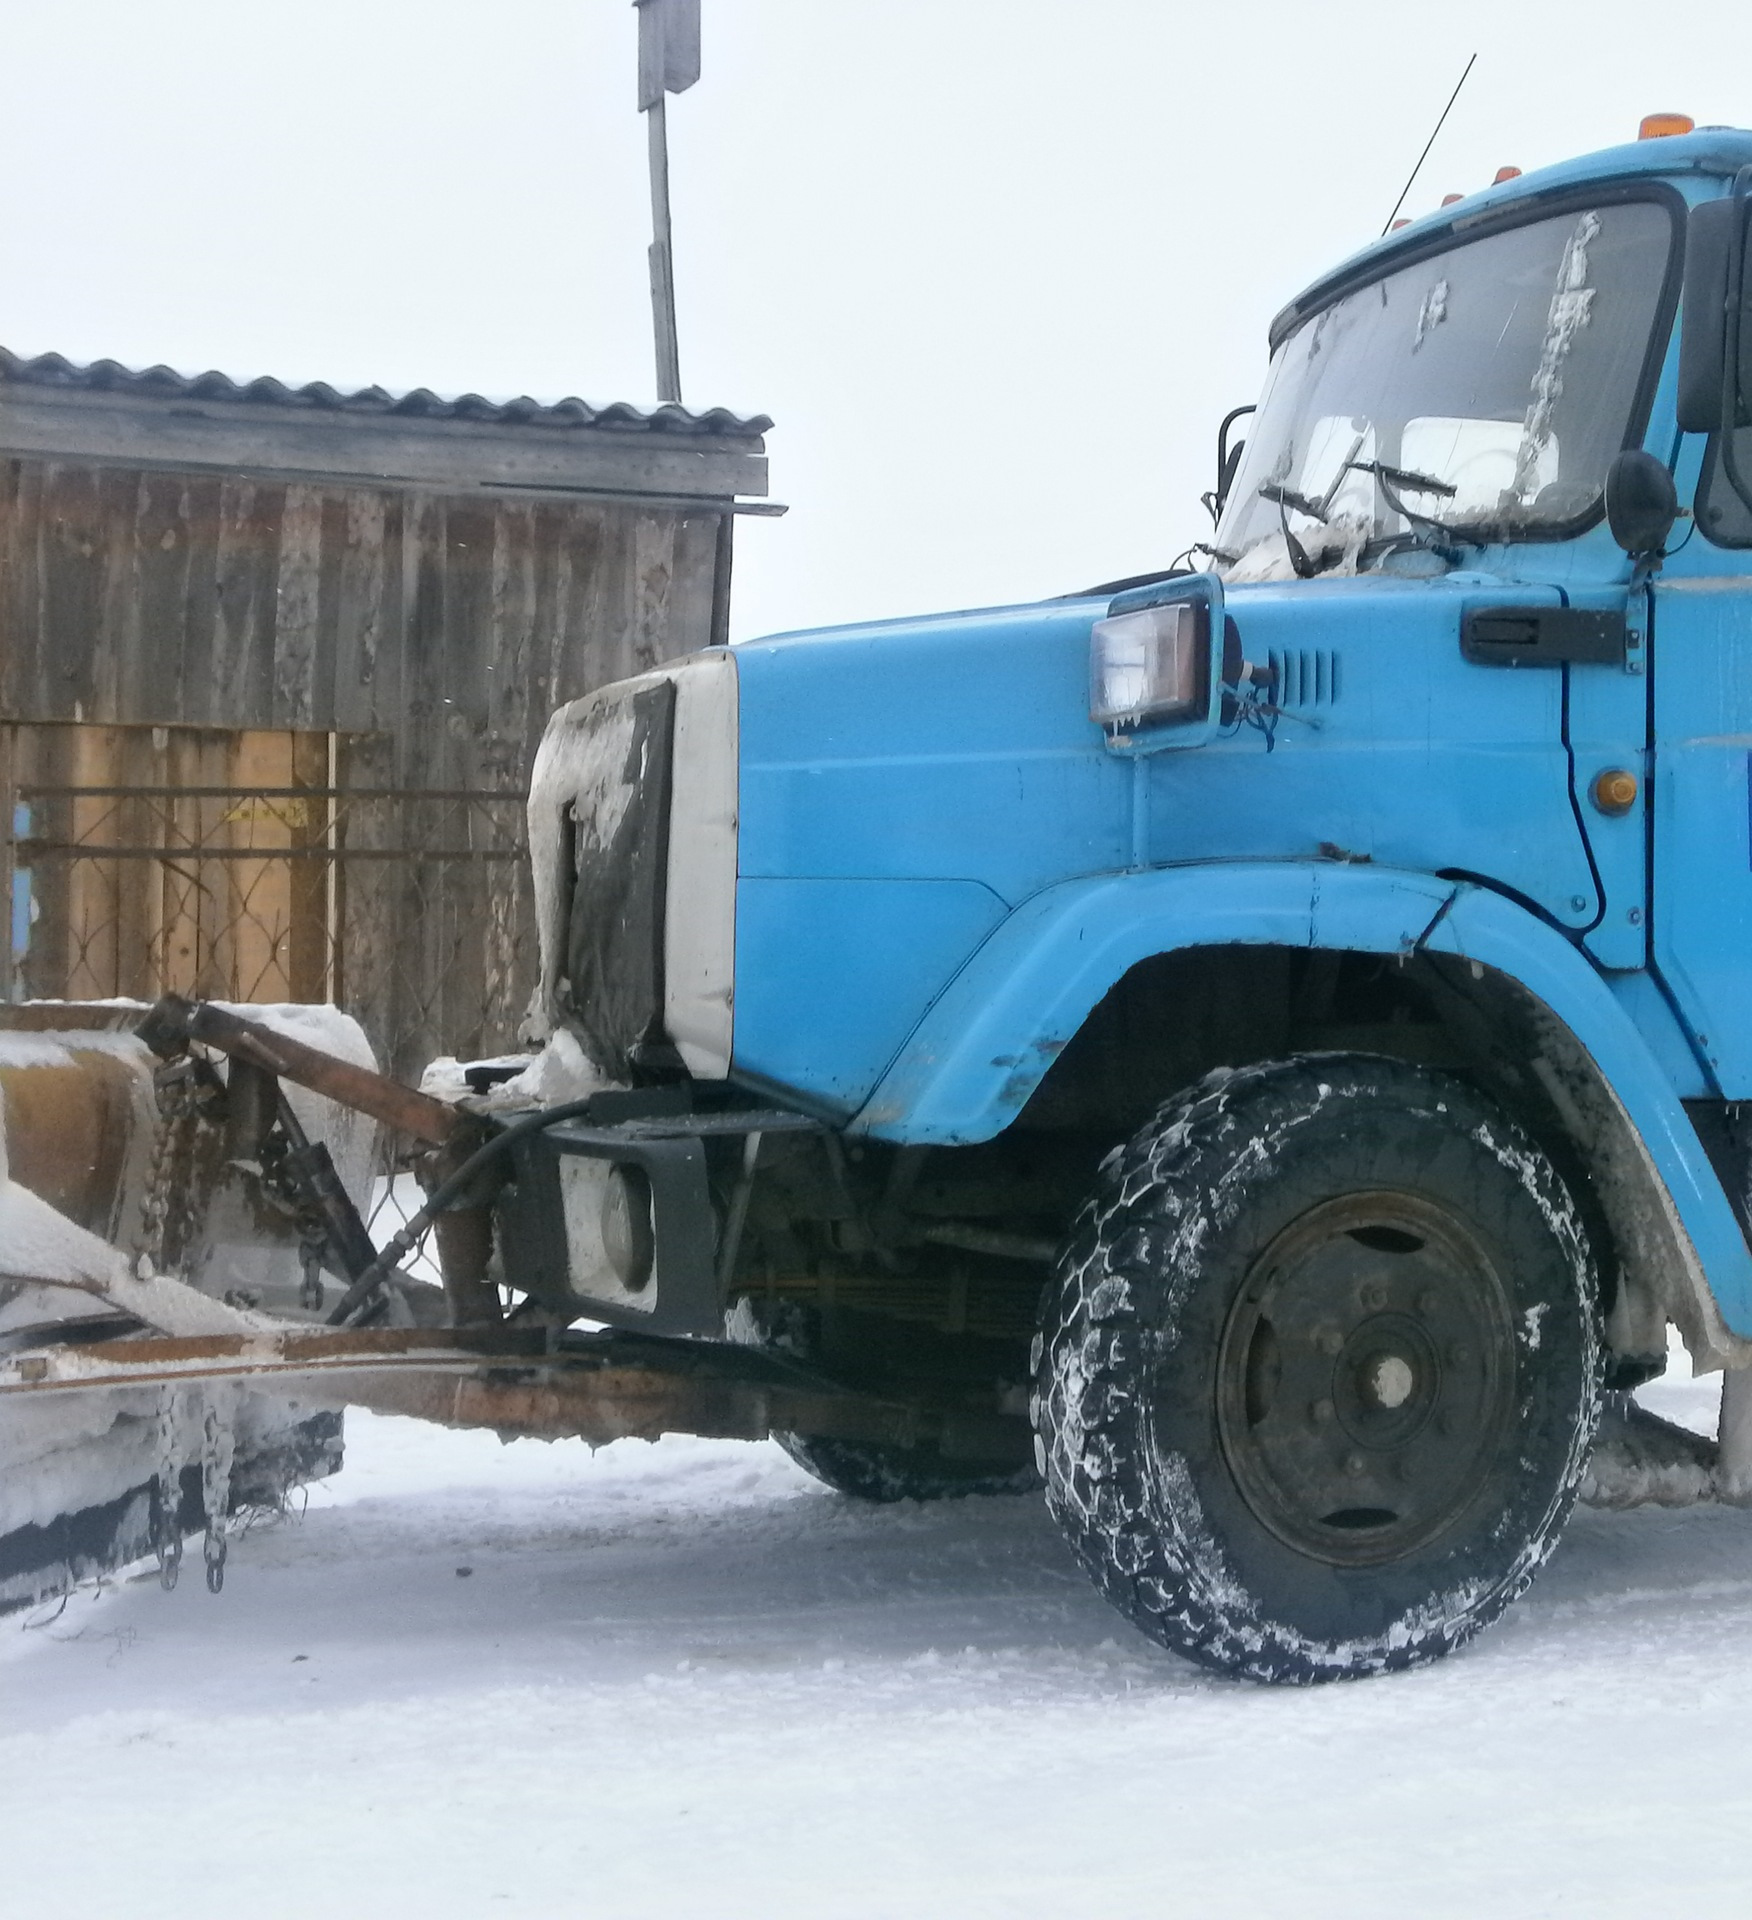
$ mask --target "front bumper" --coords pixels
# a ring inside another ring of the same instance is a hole
[[[763,1134],[820,1130],[819,1121],[781,1109],[685,1110],[676,1091],[600,1094],[588,1115],[532,1133],[513,1149],[512,1180],[496,1202],[499,1279],[556,1309],[616,1326],[659,1334],[717,1338],[723,1335],[726,1297]]]

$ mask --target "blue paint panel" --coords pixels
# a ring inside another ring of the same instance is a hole
[[[1282,717],[1269,756],[1256,732],[1243,731],[1192,759],[1152,765],[1149,862],[1314,855],[1324,844],[1394,866],[1487,875],[1566,922],[1583,923],[1596,911],[1595,887],[1569,801],[1568,761],[1562,746],[1561,676],[1470,665],[1459,656],[1459,625],[1467,610],[1492,603],[1555,603],[1551,590],[1469,578],[1416,583],[1386,580],[1317,582],[1230,591],[1229,606],[1249,661],[1302,652],[1337,662],[1340,696]]]
[[[1710,1098],[1713,1089],[1688,1036],[1652,973],[1646,970],[1610,972],[1603,978],[1667,1076],[1676,1094],[1683,1099]]]
[[[742,871],[748,875],[974,878],[1012,902],[1064,875],[1118,865],[1130,855],[1130,774],[1104,750],[1100,730],[1087,720],[1088,634],[1107,604],[1101,600],[750,643],[739,647]]]
[[[1695,1041],[1727,1099],[1752,1098],[1752,821],[1748,816],[1747,759],[1752,747],[1752,577],[1747,553],[1730,554],[1695,540],[1684,559],[1715,571],[1690,575],[1680,566],[1656,585],[1653,956]]]
[[[1573,758],[1577,808],[1605,895],[1598,923],[1585,934],[1586,951],[1604,968],[1638,970],[1647,964],[1648,933],[1647,780],[1649,733],[1646,665],[1650,599],[1644,590],[1629,600],[1621,588],[1572,594],[1570,603],[1590,610],[1625,614],[1632,643],[1626,654],[1639,671],[1628,671],[1624,664],[1574,663],[1565,670],[1569,691],[1568,736]],[[1601,773],[1617,768],[1636,774],[1639,784],[1637,800],[1629,812],[1618,817],[1601,814],[1589,797],[1594,782]]]
[[[738,893],[734,1062],[737,1073],[802,1091],[812,1103],[850,1113],[863,1102],[921,1015],[973,950],[1004,917],[1004,905],[991,890],[971,882],[756,878],[742,881]]]
[[[743,872],[761,878],[804,873],[818,876],[957,879],[975,876],[1011,903],[1068,872],[1099,871],[1125,863],[1130,831],[1130,780],[1096,753],[1088,750],[963,756],[951,761],[902,753],[883,761],[746,766],[741,786]]]

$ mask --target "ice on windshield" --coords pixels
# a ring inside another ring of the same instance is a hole
[[[1625,439],[1672,245],[1672,219],[1660,203],[1635,201],[1552,216],[1465,242],[1357,289],[1314,314],[1280,345],[1216,542],[1232,579],[1355,570],[1375,544],[1416,533],[1484,539],[1556,537],[1597,508],[1607,466]]]

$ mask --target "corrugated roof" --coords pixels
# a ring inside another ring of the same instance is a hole
[[[53,352],[25,359],[0,346],[0,380],[40,386],[116,392],[152,397],[263,404],[300,410],[458,420],[559,429],[583,427],[669,435],[750,437],[764,433],[774,424],[766,414],[742,417],[720,407],[699,414],[672,403],[646,410],[621,402],[598,407],[574,396],[547,403],[526,397],[497,401],[472,393],[449,399],[423,388],[397,395],[377,385],[346,394],[322,381],[294,387],[268,376],[241,383],[216,370],[188,376],[162,365],[136,371],[108,358],[80,366]]]

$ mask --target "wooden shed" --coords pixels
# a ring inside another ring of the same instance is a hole
[[[13,937],[0,945],[0,993],[13,998],[190,992],[234,999],[333,999],[360,1015],[389,1064],[411,1073],[436,1051],[485,1052],[511,1042],[534,976],[521,805],[533,752],[550,709],[597,685],[725,638],[734,515],[764,509],[766,419],[711,412],[332,390],[0,353],[0,802]]]

